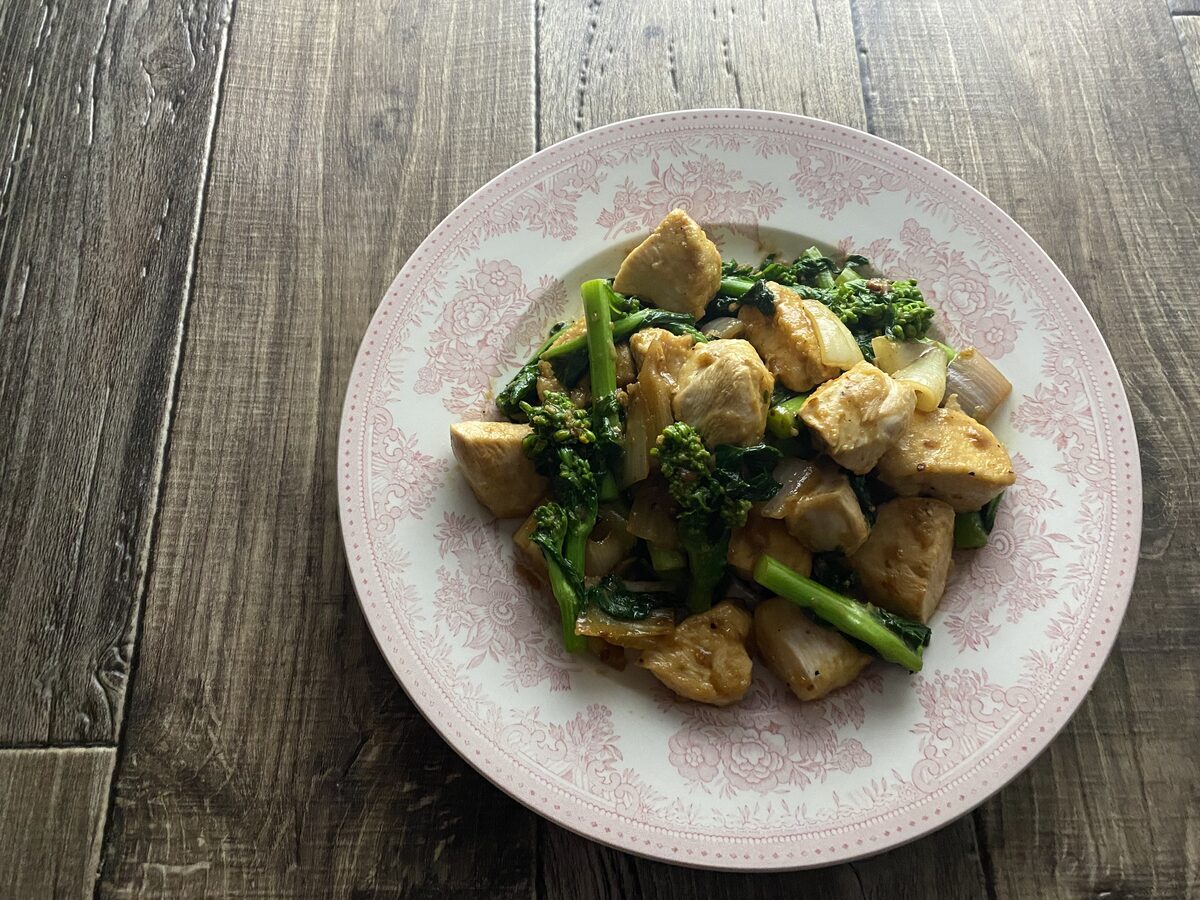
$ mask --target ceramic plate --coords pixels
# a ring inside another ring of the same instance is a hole
[[[353,368],[339,436],[340,514],[352,573],[369,625],[399,681],[442,737],[483,774],[534,811],[582,835],[647,857],[712,868],[766,870],[822,865],[875,853],[935,830],[981,803],[1038,755],[1081,702],[1114,641],[1130,593],[1140,536],[1140,469],[1130,412],[1110,354],[1078,295],[1039,246],[993,203],[936,165],[881,139],[827,122],[767,112],[711,110],[652,116],[603,127],[553,146],[504,172],[465,201],[417,249],[382,299]],[[863,252],[885,273],[918,278],[949,342],[980,347],[1014,382],[1014,394],[991,423],[1012,454],[1019,481],[1009,490],[988,548],[959,558],[919,676],[877,662],[855,684],[819,702],[800,704],[757,663],[753,687],[741,704],[724,710],[677,700],[642,669],[620,673],[562,650],[556,606],[514,570],[510,522],[493,520],[475,501],[450,456],[447,428],[456,420],[492,417],[490,396],[528,356],[551,322],[578,312],[581,280],[613,274],[622,256],[676,206],[688,210],[728,255],[749,260],[770,249],[794,254],[814,241],[830,252]]]

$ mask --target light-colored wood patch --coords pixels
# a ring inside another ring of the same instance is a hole
[[[0,896],[30,900],[92,897],[108,801],[110,781],[116,753],[115,747],[41,750],[0,750]]]

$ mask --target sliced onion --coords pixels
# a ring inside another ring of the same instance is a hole
[[[873,338],[871,343],[875,358],[875,365],[884,372],[892,374],[916,361],[921,355],[934,345],[927,341],[899,341],[883,336]]]
[[[956,394],[961,409],[979,422],[985,423],[998,407],[1011,393],[1012,385],[998,369],[977,349],[970,347],[959,351],[948,367],[946,375],[946,392]]]
[[[816,333],[821,361],[825,365],[847,370],[864,359],[862,352],[850,331],[831,309],[819,301],[802,297],[801,302]]]
[[[595,527],[585,547],[585,575],[591,577],[601,577],[611,572],[616,566],[633,548],[636,538],[628,532],[626,519],[614,508],[600,509]]]
[[[893,378],[899,383],[909,385],[916,392],[916,408],[923,412],[929,412],[937,408],[942,402],[946,390],[947,374],[947,365],[946,356],[939,346],[934,345],[929,347],[914,361],[893,373]]]
[[[634,383],[627,388],[628,404],[626,410],[625,446],[622,461],[621,486],[626,487],[643,480],[650,474],[650,439],[648,433],[646,403],[639,385]]]
[[[635,489],[630,513],[626,526],[629,533],[635,536],[670,549],[678,548],[678,532],[675,517],[675,507],[662,480],[656,478],[640,483]]]
[[[737,338],[743,335],[745,331],[745,325],[740,319],[732,317],[720,317],[712,320],[703,326],[701,330],[707,337],[720,339]]]
[[[775,479],[782,485],[774,496],[764,504],[760,510],[761,515],[767,518],[778,519],[785,518],[796,495],[801,492],[804,484],[812,475],[816,469],[811,461],[794,458],[785,458],[776,467],[773,474]]]
[[[647,649],[653,647],[659,637],[670,634],[674,629],[674,612],[668,608],[655,611],[642,620],[630,621],[616,619],[595,606],[591,606],[576,620],[576,634],[597,637],[617,646]]]

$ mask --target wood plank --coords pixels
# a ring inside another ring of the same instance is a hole
[[[867,125],[849,3],[822,1],[798,5],[769,0],[753,5],[719,4],[693,10],[669,3],[624,0],[571,9],[562,4],[538,4],[540,140],[545,146],[584,129],[637,115],[688,107],[755,107],[808,114],[863,128]],[[983,864],[976,849],[974,828],[969,817],[924,840],[874,860],[822,870],[758,878],[690,870],[644,860],[602,847],[548,823],[541,828],[541,875],[548,896],[572,898],[638,896],[718,897],[829,896],[960,898],[986,894]],[[779,41],[781,22],[787,22],[787,40]]]
[[[1115,651],[1088,701],[1049,751],[1028,773],[984,807],[981,814],[998,896],[1182,896],[1200,883],[1200,775],[1195,756],[1200,730],[1200,659],[1190,650],[1200,642],[1194,599],[1200,591],[1200,560],[1194,550],[1200,515],[1192,470],[1200,445],[1193,417],[1200,404],[1200,384],[1192,362],[1200,334],[1195,308],[1195,238],[1200,221],[1200,109],[1194,92],[1180,89],[1188,78],[1170,18],[1159,4],[1076,3],[1026,6],[1016,19],[994,4],[973,0],[948,16],[936,0],[922,0],[897,8],[878,3],[860,19],[878,132],[956,170],[1013,214],[1063,267],[1098,320],[1127,385],[1141,443],[1145,496],[1142,554],[1134,596]]]
[[[849,4],[843,0],[814,0],[810,3],[792,4],[777,0],[743,4],[730,0],[686,7],[665,0],[568,3],[537,1],[540,146],[546,146],[577,132],[620,119],[670,110],[701,107],[745,107],[802,113],[862,128],[866,126]]]
[[[324,4],[285,0],[236,8],[162,513],[110,833],[103,858],[102,895],[143,897],[351,895],[528,897],[534,818],[474,775],[415,714],[367,635],[346,571],[337,521],[335,473],[338,416],[356,348],[379,297],[407,255],[445,213],[475,187],[532,150],[532,14],[524,0],[492,4],[385,2]]]
[[[1171,12],[1182,17],[1189,15],[1200,15],[1200,0],[1168,0]]]
[[[92,897],[111,778],[116,752],[114,748],[75,748],[50,750],[0,750],[0,896],[36,900],[42,898]]]
[[[0,706],[0,745],[116,741],[150,538],[194,247],[194,234],[224,45],[227,0],[200,0],[182,7],[173,0],[144,0],[138,3],[0,3],[0,294],[0,618],[0,682],[6,686],[6,702]]]
[[[1200,96],[1200,15],[1196,16],[1179,16],[1174,19],[1176,29],[1190,73],[1192,85],[1197,95]],[[1196,11],[1200,12],[1200,6]]]

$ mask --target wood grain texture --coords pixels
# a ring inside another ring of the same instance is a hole
[[[345,567],[336,511],[336,442],[341,405],[356,347],[391,276],[435,223],[472,189],[532,150],[532,9],[525,2],[316,4],[290,0],[236,8],[163,502],[162,517],[103,867],[103,897],[294,896],[526,897],[531,893],[533,817],[471,772],[413,712],[368,636]]]
[[[665,0],[595,0],[563,2],[536,0],[538,48],[540,146],[546,146],[580,131],[620,119],[678,109],[702,107],[744,107],[802,113],[861,128],[866,125],[849,6],[846,0],[817,0],[799,5],[776,0],[683,5]],[[781,27],[788,37],[780,41]]]
[[[1176,29],[1191,76],[1192,85],[1198,97],[1200,97],[1200,15],[1196,16],[1180,16],[1173,19]]]
[[[1168,0],[1170,10],[1173,13],[1184,17],[1188,15],[1200,15],[1200,0]]]
[[[1075,284],[1104,332],[1127,387],[1139,434],[1145,491],[1143,548],[1134,595],[1116,648],[1089,699],[1050,749],[1027,773],[983,808],[981,820],[999,897],[1183,896],[1200,889],[1200,777],[1195,749],[1200,743],[1199,623],[1194,602],[1200,591],[1200,560],[1195,551],[1200,505],[1193,469],[1200,447],[1193,416],[1200,407],[1200,384],[1189,361],[1200,338],[1200,317],[1196,317],[1196,235],[1200,229],[1200,109],[1195,92],[1180,89],[1188,78],[1170,18],[1158,4],[1025,4],[1019,17],[982,0],[960,3],[952,16],[933,0],[895,7],[880,3],[860,18],[878,132],[957,171],[1004,207],[1042,244]]]
[[[116,741],[157,494],[169,399],[174,383],[198,210],[227,18],[225,3],[142,0],[129,3],[0,3],[0,331],[0,619],[0,679],[7,696],[0,708],[0,745]]]
[[[92,897],[101,845],[101,836],[116,750],[112,748],[80,748],[64,750],[0,750],[0,896],[30,900]]]
[[[587,4],[538,3],[539,138],[545,146],[583,130],[628,117],[679,108],[737,106],[810,114],[861,128],[867,125],[849,3],[821,1],[799,5],[770,0],[753,4],[720,4],[695,8],[669,2],[594,1]],[[597,845],[548,823],[541,830],[541,874],[546,896],[576,898],[637,896],[708,897],[776,896],[961,898],[985,895],[988,886],[969,817],[924,840],[872,861],[821,870],[759,878],[695,871],[644,860]],[[780,22],[787,22],[787,41],[779,41]]]

